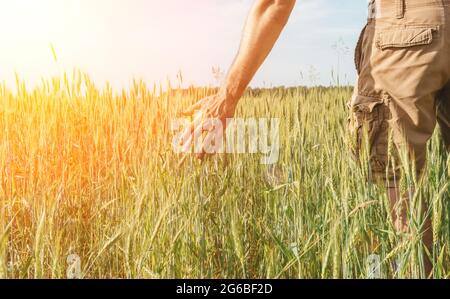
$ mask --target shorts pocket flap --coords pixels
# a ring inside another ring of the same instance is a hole
[[[383,99],[379,98],[372,97],[360,95],[356,95],[355,97],[354,95],[351,101],[350,106],[354,112],[361,111],[359,112],[371,113],[374,109],[377,106],[384,103]]]
[[[389,48],[400,48],[416,46],[421,45],[428,45],[432,43],[433,39],[433,34],[434,28],[407,28],[405,29],[400,29],[393,31],[386,31],[378,33],[377,43],[377,47],[383,50]]]

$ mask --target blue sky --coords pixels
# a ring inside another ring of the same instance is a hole
[[[39,82],[41,78],[56,75],[76,67],[90,74],[99,85],[109,81],[116,88],[127,87],[132,78],[141,78],[149,83],[170,80],[175,81],[176,75],[181,69],[185,79],[185,84],[206,85],[214,83],[211,67],[218,66],[223,70],[227,69],[235,55],[246,16],[253,0],[0,0],[0,35],[2,39],[0,50],[0,80],[13,85],[15,71],[29,83]],[[365,21],[367,1],[363,0],[299,0],[290,22],[274,50],[252,83],[253,86],[323,84],[332,84],[331,70],[337,71],[338,63],[342,83],[354,83],[353,49],[359,33]],[[54,62],[49,44],[54,46],[58,56],[58,63]],[[338,48],[333,47],[337,42]]]
[[[350,82],[352,85],[355,79],[354,62],[354,49],[360,32],[367,18],[367,1],[363,0],[299,0],[285,32],[271,56],[256,78],[255,83],[270,82],[276,85],[284,84],[291,85],[317,83],[327,85],[333,82],[331,73],[333,69],[336,73],[339,65],[341,83]],[[310,78],[313,73],[315,78]]]

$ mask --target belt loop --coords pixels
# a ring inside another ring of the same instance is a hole
[[[397,19],[403,19],[405,14],[405,0],[396,0],[397,4]]]

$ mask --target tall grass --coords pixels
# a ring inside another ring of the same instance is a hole
[[[66,278],[69,255],[80,256],[81,277],[88,278],[367,278],[368,257],[375,254],[380,256],[383,278],[413,278],[421,276],[422,247],[418,207],[410,212],[415,234],[400,237],[394,230],[384,189],[365,184],[365,167],[359,167],[349,155],[348,146],[346,103],[351,94],[351,88],[302,88],[249,91],[240,104],[238,115],[244,117],[277,117],[281,119],[281,158],[277,168],[281,170],[276,185],[268,183],[269,168],[260,164],[258,155],[219,155],[201,163],[192,157],[179,168],[179,157],[171,151],[170,122],[181,108],[214,91],[206,89],[170,90],[157,95],[155,88],[136,81],[130,90],[115,95],[110,87],[97,89],[87,76],[75,71],[72,75],[43,81],[40,87],[29,91],[19,78],[17,91],[0,84],[0,278]],[[429,147],[429,164],[426,182],[418,187],[415,200],[429,200],[433,218],[435,277],[444,279],[450,275],[448,166],[436,135]],[[394,267],[399,260],[402,267]]]

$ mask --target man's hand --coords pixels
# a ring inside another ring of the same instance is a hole
[[[237,103],[257,71],[269,54],[274,46],[287,22],[295,4],[296,0],[256,0],[248,18],[243,35],[239,52],[226,78],[225,82],[218,95],[206,98],[188,109],[183,114],[187,116],[193,115],[196,110],[201,112],[196,118],[190,130],[186,131],[185,136],[189,142],[185,143],[189,145],[195,136],[201,136],[195,134],[202,134],[205,123],[208,119],[220,119],[225,127],[227,118],[233,118]],[[203,159],[204,154],[199,154],[198,158]]]
[[[224,131],[226,127],[227,120],[233,118],[235,114],[237,104],[237,100],[232,99],[221,92],[213,96],[207,97],[201,100],[184,111],[180,113],[180,116],[191,117],[195,117],[195,118],[190,128],[185,131],[181,139],[183,142],[182,146],[184,151],[187,152],[192,143],[195,136],[203,136],[204,128],[208,127],[211,120],[219,120],[222,124]],[[203,160],[205,153],[203,150],[201,153],[197,153],[197,159]],[[224,136],[219,136],[217,137],[221,138]]]

